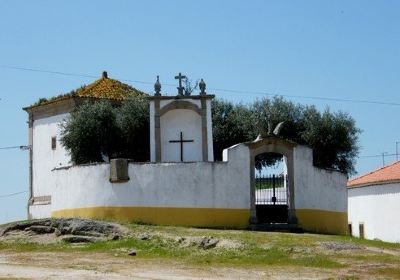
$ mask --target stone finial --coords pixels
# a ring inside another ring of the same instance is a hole
[[[102,74],[102,78],[103,78],[107,79],[108,77],[107,71],[103,71]]]
[[[155,95],[156,96],[161,96],[161,85],[159,81],[159,77],[157,74],[157,79],[154,85]]]
[[[279,137],[280,135],[280,133],[284,126],[286,122],[284,121],[281,122],[276,125],[274,129],[273,124],[273,123],[269,121],[267,122],[267,126],[266,130],[265,127],[261,121],[258,121],[256,124],[260,134],[257,137],[256,141],[270,137]]]
[[[206,84],[202,78],[199,83],[200,93],[200,95],[205,95],[206,93]]]

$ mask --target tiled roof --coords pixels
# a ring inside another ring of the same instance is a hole
[[[347,187],[351,187],[373,185],[381,183],[388,183],[396,181],[400,181],[400,161],[397,161],[388,165],[366,174],[348,181]]]
[[[60,95],[49,99],[43,98],[41,99],[32,106],[31,107],[52,103],[57,101],[66,99],[74,97],[91,98],[95,98],[115,100],[122,100],[134,96],[145,95],[147,94],[127,84],[121,82],[117,80],[108,78],[107,72],[103,72],[103,74],[101,78],[88,85],[85,85],[69,93]]]

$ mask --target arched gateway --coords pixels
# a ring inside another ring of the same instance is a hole
[[[250,172],[251,170],[250,179],[251,215],[251,222],[262,222],[261,215],[283,215],[278,213],[282,210],[287,211],[287,218],[282,219],[277,221],[293,224],[297,223],[295,208],[294,175],[294,151],[295,143],[272,136],[267,137],[267,138],[248,143],[250,154]],[[285,167],[285,171],[280,180],[274,176],[269,178],[274,180],[267,180],[274,185],[266,187],[270,190],[273,189],[273,193],[269,192],[261,192],[260,188],[256,189],[256,185],[261,185],[256,183],[255,168],[256,156],[268,153],[283,155]],[[278,196],[275,192],[275,182],[281,181],[280,187],[282,190],[280,196],[280,202],[275,200]],[[273,217],[267,217],[269,221],[274,221]],[[270,201],[273,203],[268,203]]]
[[[279,154],[283,156],[285,166],[283,174],[284,181],[280,187],[285,191],[287,196],[283,203],[287,210],[287,220],[282,221],[289,224],[299,226],[308,231],[330,233],[336,233],[345,234],[347,230],[347,204],[345,184],[346,184],[346,176],[338,171],[321,169],[314,166],[312,150],[306,146],[302,145],[270,135],[254,141],[241,144],[247,148],[246,154],[249,158],[250,169],[249,167],[250,224],[262,223],[266,221],[275,221],[269,217],[265,220],[265,215],[276,215],[272,207],[259,202],[260,189],[256,187],[256,176],[255,171],[256,157],[265,153]],[[269,197],[262,197],[273,201],[277,199],[276,193]],[[276,206],[273,202],[269,205]],[[264,181],[264,184],[269,183]]]

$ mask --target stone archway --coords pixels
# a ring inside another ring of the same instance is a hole
[[[263,139],[257,140],[251,143],[247,143],[250,151],[250,184],[251,216],[250,223],[257,223],[257,218],[255,198],[255,156],[265,153],[274,153],[283,155],[285,157],[286,161],[288,179],[287,183],[288,193],[288,224],[297,224],[297,219],[295,209],[294,184],[294,148],[296,144],[292,142],[286,140],[271,136]]]

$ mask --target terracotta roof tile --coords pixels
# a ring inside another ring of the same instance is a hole
[[[121,82],[117,80],[108,78],[106,72],[104,72],[102,78],[99,79],[88,85],[85,85],[78,89],[74,90],[69,93],[60,95],[49,99],[43,98],[41,99],[33,105],[31,107],[39,106],[74,97],[82,97],[95,98],[117,100],[123,100],[133,96],[145,95],[147,94],[127,84]]]
[[[363,186],[370,185],[375,185],[381,183],[388,183],[394,181],[400,181],[400,160],[393,163],[368,173],[361,176],[348,181],[347,187]]]
[[[73,95],[77,97],[90,97],[111,99],[122,100],[134,96],[143,95],[144,93],[132,87],[117,80],[103,77],[94,82],[77,90]]]

